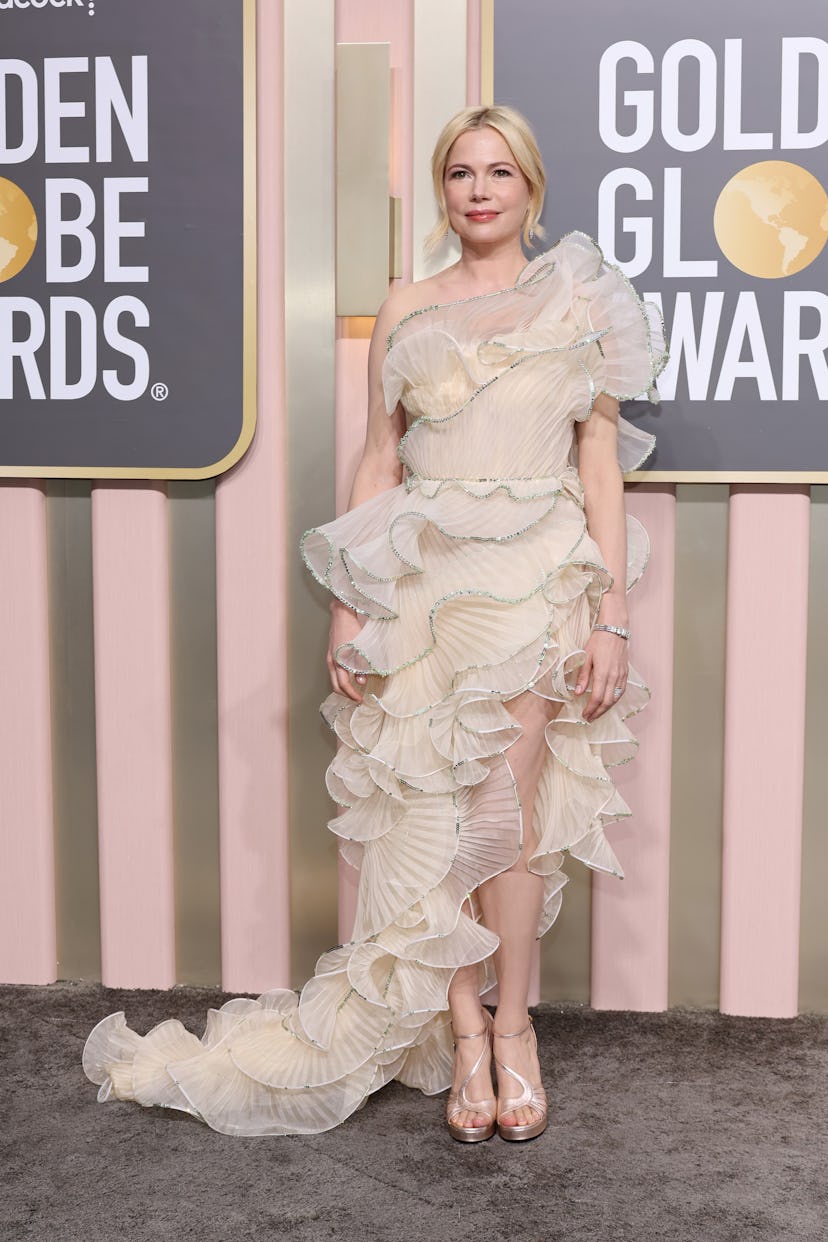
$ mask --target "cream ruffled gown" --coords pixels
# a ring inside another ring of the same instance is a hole
[[[367,619],[357,641],[339,652],[346,667],[369,674],[363,705],[332,693],[321,710],[342,744],[327,773],[331,796],[346,809],[328,825],[341,838],[343,855],[361,871],[353,941],[323,954],[300,996],[282,988],[210,1011],[201,1041],[172,1019],[142,1037],[127,1028],[123,1013],[109,1015],[89,1035],[82,1064],[104,1100],[112,1096],[189,1111],[223,1134],[253,1135],[321,1132],[336,1125],[392,1078],[432,1094],[450,1086],[452,1052],[446,993],[455,968],[479,962],[482,988],[490,985],[497,937],[479,921],[475,889],[517,860],[524,828],[507,754],[518,728],[503,703],[527,689],[564,704],[545,734],[549,751],[536,802],[532,869],[545,878],[545,900],[538,935],[552,924],[560,908],[565,853],[599,870],[621,874],[603,831],[606,824],[630,813],[606,770],[633,757],[637,744],[625,721],[645,704],[649,693],[633,670],[621,704],[587,725],[572,685],[609,574],[585,525],[582,490],[574,461],[574,423],[588,418],[597,392],[628,399],[649,390],[665,359],[660,319],[584,234],[572,233],[527,265],[514,288],[413,312],[392,331],[383,375],[387,409],[402,401],[409,423],[400,447],[405,482],[303,537],[303,554],[311,573]],[[618,456],[627,471],[650,453],[653,439],[621,421]],[[628,519],[628,584],[639,578],[647,557],[647,534]]]

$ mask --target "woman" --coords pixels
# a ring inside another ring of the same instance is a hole
[[[303,554],[310,569],[333,593],[329,665],[333,690],[322,711],[342,743],[327,775],[330,793],[346,810],[330,823],[361,875],[353,941],[324,954],[300,997],[282,989],[212,1011],[203,1042],[172,1021],[139,1038],[114,1014],[91,1033],[83,1062],[100,1093],[188,1110],[225,1134],[312,1133],[335,1126],[392,1077],[432,1094],[449,1086],[449,1133],[459,1141],[526,1140],[543,1132],[548,1114],[527,1007],[532,943],[558,915],[566,851],[595,868],[621,874],[601,828],[628,812],[605,769],[632,756],[636,742],[622,721],[645,704],[648,692],[628,668],[626,586],[646,560],[646,537],[635,523],[626,532],[621,471],[641,463],[653,441],[619,420],[618,400],[648,390],[664,360],[659,333],[628,283],[583,234],[571,234],[526,265],[521,245],[538,233],[545,179],[535,140],[520,114],[498,107],[467,109],[449,122],[437,143],[432,167],[440,214],[435,238],[453,228],[462,246],[457,264],[391,295],[379,312],[369,354],[369,425],[348,514],[304,535]],[[493,1023],[479,998],[496,980],[500,998]]]

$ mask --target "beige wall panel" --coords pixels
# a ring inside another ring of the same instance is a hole
[[[590,1003],[590,934],[591,912],[591,874],[585,866],[575,859],[567,859],[564,868],[570,879],[563,890],[563,905],[557,920],[541,941],[540,960],[540,998],[542,1002],[564,1001]]]
[[[467,0],[415,0],[414,17],[413,254],[413,279],[418,280],[440,270],[459,256],[459,250],[454,243],[445,243],[427,260],[423,253],[423,242],[437,220],[430,170],[431,156],[437,136],[449,118],[466,104]]]
[[[728,487],[720,485],[684,485],[677,485],[675,636],[671,830],[669,1004],[712,1006],[718,1005],[720,937],[726,592],[728,516]]]
[[[179,984],[218,985],[221,975],[216,628],[215,480],[198,482],[170,482],[168,489],[170,564],[171,688],[172,721],[176,972]]]
[[[336,48],[336,311],[339,316],[374,316],[388,293],[390,249],[390,43],[341,43]]]
[[[47,483],[47,516],[55,865],[55,882],[58,979],[100,979],[101,973],[95,725],[95,697],[92,600],[91,486],[84,480],[54,481]]]
[[[318,706],[330,690],[325,662],[328,622],[327,593],[315,585],[301,563],[297,546],[304,530],[334,517],[334,230],[334,0],[286,0],[284,14],[285,62],[285,327],[288,428],[288,521],[293,552],[288,584],[289,668],[292,979],[299,986],[312,972],[316,957],[337,940],[337,859],[335,839],[325,826],[334,811],[324,785],[324,770],[334,754],[331,736],[319,717]]]
[[[811,552],[809,594],[804,802],[803,815],[803,857],[801,906],[799,1005],[801,1010],[828,1013],[828,918],[825,895],[828,872],[828,837],[825,788],[826,754],[828,747],[828,554],[828,486],[814,486],[811,490]]]

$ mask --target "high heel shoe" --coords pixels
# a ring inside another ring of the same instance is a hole
[[[448,1128],[453,1139],[462,1142],[478,1142],[490,1139],[494,1134],[497,1127],[496,1118],[496,1102],[493,1097],[482,1100],[470,1100],[466,1093],[470,1081],[483,1065],[486,1052],[492,1048],[492,1018],[484,1009],[486,1023],[481,1033],[454,1035],[454,1040],[482,1038],[484,1042],[480,1053],[473,1066],[458,1088],[450,1091],[446,1112]],[[490,1121],[480,1126],[460,1126],[454,1120],[463,1110],[488,1116]]]
[[[520,1073],[502,1062],[494,1055],[498,1078],[498,1089],[501,1083],[501,1075],[510,1075],[521,1087],[521,1096],[500,1098],[498,1093],[497,1112],[497,1130],[500,1137],[508,1141],[525,1141],[537,1137],[545,1130],[548,1120],[548,1105],[545,1091],[542,1086],[534,1086]],[[528,1107],[540,1115],[537,1121],[520,1125],[503,1125],[498,1118],[523,1107]],[[537,1053],[537,1040],[531,1016],[526,1026],[517,1032],[510,1033],[492,1032],[496,1038],[516,1038],[531,1030],[535,1053]]]

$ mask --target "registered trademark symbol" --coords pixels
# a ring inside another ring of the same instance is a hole
[[[156,382],[151,389],[151,394],[154,400],[159,401],[167,400],[166,399],[169,393],[168,386],[162,382]]]

